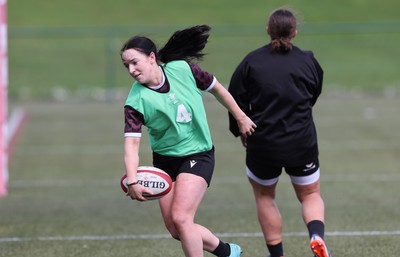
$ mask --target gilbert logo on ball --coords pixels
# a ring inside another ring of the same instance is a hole
[[[172,181],[170,177],[167,173],[160,169],[150,166],[139,166],[137,170],[137,174],[138,184],[150,189],[154,193],[151,195],[144,195],[149,200],[158,199],[166,195],[171,190],[172,186]],[[120,182],[121,188],[126,194],[128,190],[127,181],[127,175],[125,173],[121,178]]]

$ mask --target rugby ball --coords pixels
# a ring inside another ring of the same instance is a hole
[[[158,199],[164,196],[169,193],[172,187],[172,180],[168,174],[161,169],[150,166],[139,166],[137,169],[137,176],[138,184],[150,189],[154,193],[151,195],[143,195],[149,200],[153,200]],[[127,175],[125,174],[121,177],[120,183],[122,190],[126,193],[128,192],[127,179]]]

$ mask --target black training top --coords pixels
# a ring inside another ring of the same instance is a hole
[[[312,108],[321,92],[323,77],[323,71],[311,51],[303,51],[294,46],[290,52],[284,54],[280,53],[273,53],[270,43],[249,53],[237,67],[231,79],[229,91],[242,109],[257,125],[255,133],[247,139],[247,151],[261,154],[273,165],[285,166],[300,165],[316,160],[318,156],[317,134],[312,115]],[[235,136],[239,136],[239,131],[236,120],[230,114],[230,130]]]

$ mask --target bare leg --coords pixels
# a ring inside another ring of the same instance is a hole
[[[194,224],[194,218],[198,207],[202,200],[207,188],[207,184],[203,178],[192,174],[185,173],[181,173],[178,177],[174,185],[173,191],[165,197],[160,200],[160,205],[165,224],[167,228],[173,237],[181,241],[181,244],[186,257],[203,257],[203,249],[210,252],[214,250],[218,245],[219,239],[206,228],[198,224]]]
[[[275,201],[275,194],[276,184],[268,186],[261,185],[250,179],[249,180],[253,188],[257,209],[258,218],[264,237],[266,244],[272,245],[276,245],[282,241],[282,223],[281,216],[279,210]]]
[[[324,203],[322,198],[320,194],[320,181],[318,181],[308,185],[299,185],[293,184],[294,189],[296,193],[297,197],[301,204],[302,208],[302,213],[303,219],[306,225],[311,221],[315,220],[319,220],[324,222]]]

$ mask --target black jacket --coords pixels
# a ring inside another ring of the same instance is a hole
[[[284,166],[301,165],[316,160],[318,153],[317,135],[312,115],[312,108],[316,102],[321,92],[323,79],[323,71],[311,51],[303,51],[294,46],[292,50],[286,54],[272,53],[270,43],[249,53],[237,67],[230,81],[229,91],[242,109],[257,125],[255,133],[247,139],[247,151],[258,153],[262,154],[271,164]],[[239,130],[235,119],[229,114],[230,130],[235,136],[239,136]]]

